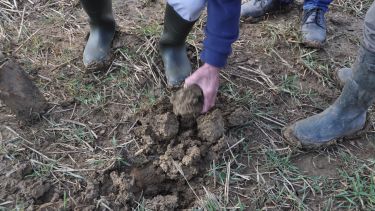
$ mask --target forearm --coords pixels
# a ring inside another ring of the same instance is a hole
[[[201,55],[201,59],[206,63],[212,65],[216,67],[221,68],[225,66],[228,58],[232,51],[232,43],[238,39],[239,31],[240,10],[241,6],[241,0],[208,0],[207,11],[208,9],[207,25],[205,31],[206,37],[203,43],[204,47],[203,51]]]

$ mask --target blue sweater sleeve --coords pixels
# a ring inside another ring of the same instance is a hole
[[[201,60],[211,65],[221,68],[225,66],[228,58],[232,51],[231,45],[238,39],[239,31],[240,10],[241,6],[241,0],[208,0],[207,7],[207,23],[205,31],[206,38],[203,42],[204,47],[201,56]]]

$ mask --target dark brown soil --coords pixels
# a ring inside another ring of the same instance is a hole
[[[336,178],[339,176],[340,170],[346,167],[347,163],[342,162],[342,160],[334,157],[328,156],[324,153],[311,152],[307,152],[302,155],[294,159],[293,160],[297,167],[307,175],[316,176],[325,176],[329,178]],[[375,154],[375,144],[373,141],[373,135],[368,140],[364,139],[350,140],[343,142],[346,146],[344,147],[351,151],[349,152],[354,154],[360,159],[364,160],[369,159],[373,159]]]
[[[209,165],[212,160],[217,160],[223,152],[226,147],[235,143],[225,136],[224,119],[219,108],[196,119],[191,120],[196,122],[190,127],[180,127],[181,120],[174,114],[169,112],[165,112],[163,108],[170,107],[168,99],[165,99],[154,106],[160,110],[150,110],[142,112],[138,118],[138,124],[133,130],[139,146],[139,150],[134,151],[137,161],[131,171],[131,179],[123,182],[123,184],[129,183],[127,192],[138,196],[142,193],[146,196],[147,202],[147,206],[154,207],[159,207],[163,205],[165,209],[180,208],[188,208],[196,200],[195,196],[190,193],[190,189],[187,183],[191,183],[195,185],[194,181],[198,178],[202,178]],[[166,205],[160,202],[167,199]]]
[[[0,64],[0,100],[6,105],[22,120],[29,122],[39,119],[41,114],[45,113],[48,105],[44,97],[39,90],[34,84],[29,77],[22,69],[22,68],[13,61],[9,60],[3,64]]]
[[[155,210],[164,210],[169,211],[176,210],[176,209],[178,205],[178,199],[175,195],[171,195],[161,196],[162,195],[155,197],[154,198],[150,200],[146,200],[145,207],[146,209]]]
[[[223,118],[220,110],[214,110],[210,115],[206,115],[199,117],[197,121],[198,123],[198,135],[201,139],[212,143],[216,141],[221,137],[222,137],[225,131],[224,120]]]
[[[228,123],[228,127],[232,127],[241,126],[245,125],[247,122],[251,121],[252,117],[251,112],[247,110],[242,107],[235,109],[235,111],[230,114],[232,115],[229,115],[227,121],[228,119],[227,125]]]
[[[58,184],[52,183],[46,178],[34,179],[33,175],[35,170],[29,161],[13,163],[5,157],[1,157],[0,176],[5,182],[0,183],[0,198],[11,201],[20,196],[27,204],[28,210],[41,210],[68,209],[72,208],[89,210],[96,209],[93,204],[98,203],[99,208],[110,207],[114,210],[128,210],[137,206],[136,202],[143,198],[145,208],[153,210],[177,210],[186,209],[200,205],[192,189],[197,191],[200,187],[213,160],[218,162],[227,148],[235,143],[233,139],[226,136],[225,122],[229,122],[227,117],[234,115],[230,113],[224,117],[220,108],[194,119],[190,127],[180,127],[181,121],[172,111],[172,106],[168,98],[164,98],[151,108],[139,112],[133,116],[129,117],[129,122],[137,122],[131,128],[125,127],[125,131],[131,131],[131,136],[127,140],[133,139],[137,144],[132,145],[127,152],[121,151],[118,156],[130,162],[126,165],[118,165],[110,166],[105,170],[84,174],[85,180],[77,180],[77,185],[82,186],[78,190],[70,193],[58,191]],[[8,140],[12,139],[12,133],[5,129],[0,134]],[[49,148],[48,143],[44,146],[39,146],[45,150]],[[64,197],[72,198],[73,200],[64,201]],[[128,132],[124,132],[123,136],[128,136]],[[235,152],[236,146],[231,151]],[[205,194],[199,191],[199,195]]]

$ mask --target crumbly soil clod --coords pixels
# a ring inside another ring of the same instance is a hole
[[[227,148],[228,144],[232,144],[232,140],[225,136],[225,121],[220,109],[217,109],[212,112],[197,117],[183,118],[163,109],[150,112],[143,112],[139,121],[139,125],[132,130],[137,140],[138,146],[136,150],[136,157],[142,160],[141,164],[131,170],[132,179],[130,183],[129,190],[136,195],[142,193],[147,196],[157,196],[153,198],[147,198],[147,207],[166,210],[172,210],[178,208],[181,204],[192,203],[194,198],[179,197],[183,194],[190,188],[186,185],[186,180],[190,181],[204,174],[212,161],[218,159],[223,150]],[[169,107],[162,104],[169,104],[170,102],[166,100],[161,102],[158,108]],[[179,100],[189,104],[192,101],[183,101],[184,94],[181,94]],[[189,89],[190,96],[196,96],[196,91]],[[177,104],[179,109],[191,107],[181,104]],[[171,102],[174,103],[174,109],[178,100],[174,97]],[[200,109],[195,109],[195,115],[200,114]],[[163,193],[175,193],[172,195],[163,195]],[[184,117],[188,114],[185,111]],[[164,200],[168,202],[160,203]],[[190,116],[193,113],[188,112]]]
[[[212,143],[222,137],[225,131],[224,120],[220,110],[217,109],[212,112],[198,118],[197,122],[198,124],[198,135],[201,139]]]
[[[197,117],[201,112],[203,108],[204,99],[203,98],[203,93],[199,86],[195,85],[193,85],[186,88],[183,88],[178,91],[174,94],[173,94],[171,98],[171,102],[173,105],[173,112],[177,115],[179,115],[183,117]]]
[[[146,200],[145,204],[145,208],[149,210],[160,210],[171,211],[176,210],[176,209],[178,206],[178,197],[174,195],[168,195],[162,196],[164,195],[159,195],[151,199]]]
[[[236,109],[235,108],[234,112],[233,112],[228,116],[227,121],[228,127],[232,127],[241,126],[245,124],[251,120],[251,113],[245,109],[241,107]]]
[[[154,132],[161,138],[159,139],[168,140],[176,136],[179,130],[179,123],[176,116],[172,113],[167,113],[159,115],[156,115],[153,122],[152,121]]]

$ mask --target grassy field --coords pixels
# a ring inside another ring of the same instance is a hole
[[[0,0],[0,49],[7,57],[12,58],[26,70],[51,104],[51,108],[39,123],[30,126],[18,121],[4,105],[0,104],[0,210],[144,210],[155,209],[164,210],[168,208],[151,208],[157,197],[177,196],[173,210],[191,209],[200,210],[375,210],[375,133],[372,121],[370,131],[358,139],[341,141],[338,145],[317,151],[303,151],[288,147],[281,135],[281,129],[289,123],[320,112],[336,99],[340,92],[340,88],[335,78],[335,70],[349,66],[354,62],[362,37],[362,26],[365,13],[372,2],[368,0],[335,0],[327,14],[328,34],[327,46],[320,50],[304,48],[301,44],[299,30],[303,2],[297,1],[289,11],[267,17],[255,25],[242,20],[240,38],[233,46],[233,53],[226,68],[221,73],[221,83],[217,105],[225,117],[238,113],[239,124],[226,127],[226,134],[233,142],[218,154],[218,159],[207,162],[197,176],[188,180],[188,173],[181,170],[177,180],[168,180],[171,186],[180,186],[185,189],[167,192],[134,195],[121,185],[129,182],[130,168],[141,159],[134,151],[143,143],[130,132],[135,126],[134,118],[142,111],[150,115],[154,108],[174,91],[166,86],[161,59],[158,53],[158,41],[163,27],[164,1],[113,1],[118,29],[113,45],[114,59],[111,65],[104,73],[86,73],[82,63],[82,53],[89,28],[87,18],[78,1],[64,0],[57,1],[41,0],[16,1]],[[189,56],[195,69],[200,64],[199,57],[204,36],[205,14],[188,37]]]

